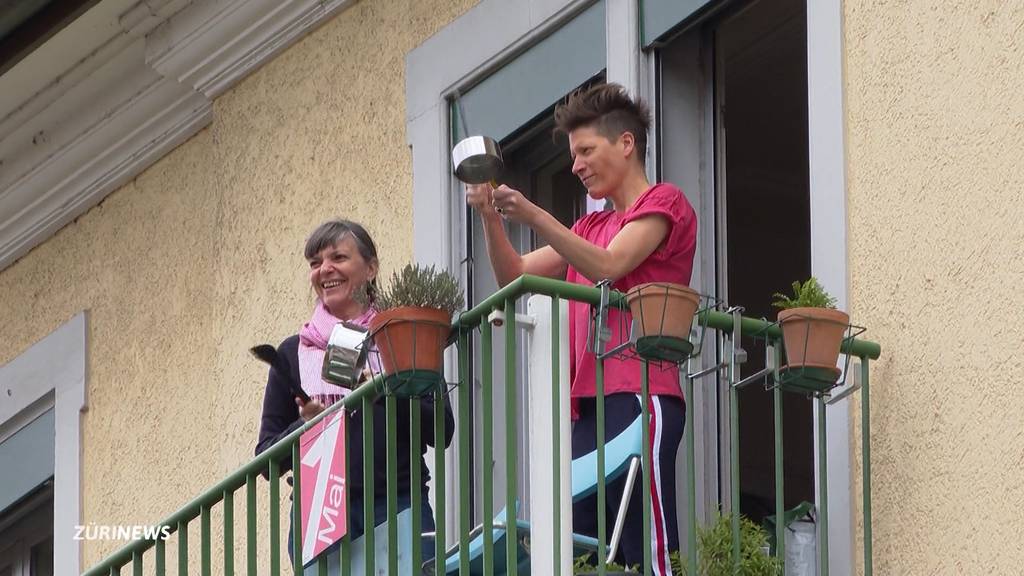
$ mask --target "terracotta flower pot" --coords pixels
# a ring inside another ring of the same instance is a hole
[[[788,368],[806,367],[835,369],[840,351],[840,346],[849,326],[849,316],[841,311],[822,308],[794,308],[778,312],[778,319],[782,329]]]
[[[637,285],[627,292],[626,299],[636,326],[635,343],[635,351],[641,357],[648,360],[677,363],[689,357],[693,349],[689,336],[692,320],[700,301],[700,294],[684,285],[660,282],[653,282]]]
[[[700,299],[699,293],[688,287],[680,284],[657,282],[636,285],[625,295],[633,318],[637,323],[638,337],[665,336],[688,340],[693,317],[699,305]]]
[[[370,329],[374,334],[374,342],[379,351],[382,367],[386,374],[393,374],[413,370],[441,373],[443,365],[443,352],[451,327],[449,314],[445,310],[415,307],[400,307],[378,313],[370,323]]]

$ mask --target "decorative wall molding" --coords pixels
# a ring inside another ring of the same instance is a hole
[[[247,75],[330,17],[353,4],[355,0],[238,0],[231,2],[201,2],[178,14],[151,34],[146,45],[147,61],[164,75],[189,85],[209,98],[217,97]]]
[[[0,271],[211,122],[212,100],[319,25],[356,1],[344,0],[141,0],[119,16],[115,33],[99,48],[53,79],[45,88],[12,110],[0,110]]]

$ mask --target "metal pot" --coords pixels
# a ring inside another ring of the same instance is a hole
[[[485,136],[470,136],[457,143],[452,152],[452,158],[455,176],[461,181],[468,184],[479,184],[496,180],[504,167],[499,144],[492,138]]]

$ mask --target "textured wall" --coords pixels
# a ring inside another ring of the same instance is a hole
[[[313,299],[301,250],[304,237],[322,220],[339,214],[364,222],[378,243],[385,274],[411,258],[411,156],[405,141],[404,60],[406,53],[474,4],[475,0],[364,0],[324,25],[216,101],[213,124],[0,274],[0,364],[5,363],[83,309],[89,310],[89,410],[84,419],[84,521],[101,524],[150,523],[160,519],[251,458],[256,435],[266,371],[247,355],[249,345],[278,341],[295,332],[308,317]],[[89,566],[123,542],[86,543],[84,565]],[[192,527],[192,549],[198,549],[198,532]]]
[[[851,306],[855,319],[871,328],[867,336],[883,345],[883,358],[872,365],[872,413],[875,565],[877,574],[1021,574],[1024,560],[1024,426],[1024,331],[1018,317],[1024,305],[1024,202],[1020,201],[1024,180],[1024,2],[988,0],[962,2],[846,0],[845,17]]]

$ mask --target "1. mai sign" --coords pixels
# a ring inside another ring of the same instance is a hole
[[[347,516],[344,497],[346,488],[345,473],[344,410],[340,410],[321,421],[300,437],[300,452],[301,468],[300,489],[302,524],[302,561],[305,566],[331,545],[341,539],[347,533]]]

